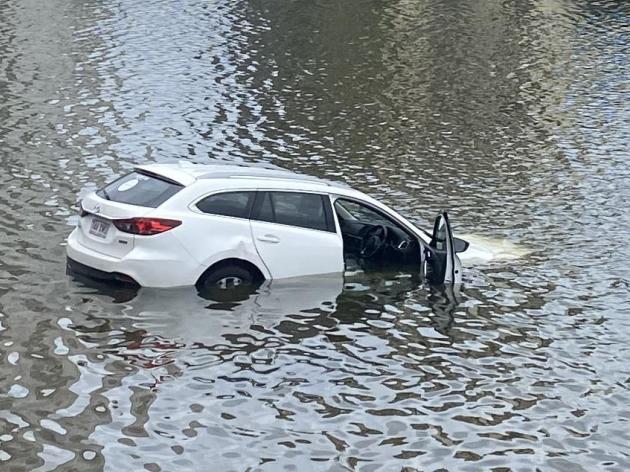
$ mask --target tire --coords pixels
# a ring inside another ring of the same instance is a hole
[[[261,283],[257,279],[255,274],[244,266],[230,264],[217,267],[204,275],[197,285],[200,296],[212,300],[222,302],[241,301],[247,299],[258,287]]]

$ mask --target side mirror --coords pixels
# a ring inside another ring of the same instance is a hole
[[[454,237],[453,240],[453,246],[455,253],[461,253],[465,251],[466,251],[470,244],[470,243],[462,239]]]

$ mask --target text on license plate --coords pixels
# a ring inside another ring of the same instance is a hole
[[[107,234],[110,225],[109,222],[96,218],[92,220],[89,232],[94,235],[100,238],[105,238]]]

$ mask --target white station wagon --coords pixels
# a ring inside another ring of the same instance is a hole
[[[437,216],[432,235],[419,229],[393,210],[372,198],[343,184],[273,168],[237,165],[189,164],[145,164],[83,199],[79,222],[67,241],[68,271],[102,279],[110,279],[153,287],[169,287],[195,285],[199,288],[228,288],[258,283],[264,279],[281,279],[319,274],[340,273],[352,267],[384,269],[401,268],[426,277],[434,284],[454,284],[462,281],[462,265],[456,253],[466,250],[468,243],[453,237],[446,212]]]

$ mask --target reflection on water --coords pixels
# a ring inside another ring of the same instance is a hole
[[[453,288],[423,289],[406,275],[388,279],[373,273],[369,279],[362,275],[347,277],[317,277],[267,282],[245,301],[217,303],[198,296],[192,288],[164,290],[140,289],[136,297],[121,304],[116,313],[84,325],[68,324],[81,342],[108,358],[100,369],[107,372],[122,361],[129,371],[128,378],[102,390],[101,395],[117,410],[111,424],[94,431],[92,439],[107,446],[100,452],[108,464],[124,458],[133,470],[145,466],[147,453],[166,469],[189,466],[208,459],[209,452],[197,435],[220,442],[211,458],[228,469],[237,456],[240,463],[254,467],[260,459],[261,447],[278,468],[298,461],[306,467],[314,460],[325,462],[338,455],[339,447],[361,449],[359,438],[353,438],[355,428],[377,428],[383,414],[406,417],[405,401],[391,410],[378,404],[374,382],[382,383],[380,396],[385,395],[418,361],[410,352],[428,347],[405,344],[421,323],[429,344],[448,340],[460,297]],[[395,307],[415,297],[429,296],[424,323]],[[395,423],[402,447],[404,435],[414,435],[413,425],[403,418]],[[290,451],[301,445],[310,445],[312,453],[300,459]],[[155,433],[177,450],[155,448]],[[185,410],[173,416],[172,408],[184,399]],[[371,441],[374,460],[378,460],[378,442]],[[129,448],[133,446],[144,452],[135,459]],[[384,448],[391,455],[393,445],[385,442]],[[105,286],[105,296],[118,296]],[[401,363],[386,362],[393,356]],[[273,438],[275,446],[265,444]],[[131,388],[132,396],[123,394]]]
[[[630,6],[624,1],[435,2],[206,2],[188,0],[176,5],[160,1],[113,2],[0,2],[0,356],[0,470],[205,470],[210,463],[218,470],[492,470],[629,470],[629,391],[630,281],[628,237],[630,94],[627,83]],[[75,220],[77,199],[138,163],[184,159],[205,163],[209,158],[274,164],[346,182],[371,193],[415,219],[427,222],[442,208],[448,208],[457,234],[475,234],[487,250],[467,272],[461,291],[432,290],[402,275],[348,275],[345,280],[320,279],[268,284],[246,300],[231,304],[202,298],[193,290],[160,291],[107,288],[65,278],[63,242]],[[482,262],[488,253],[520,256]]]

